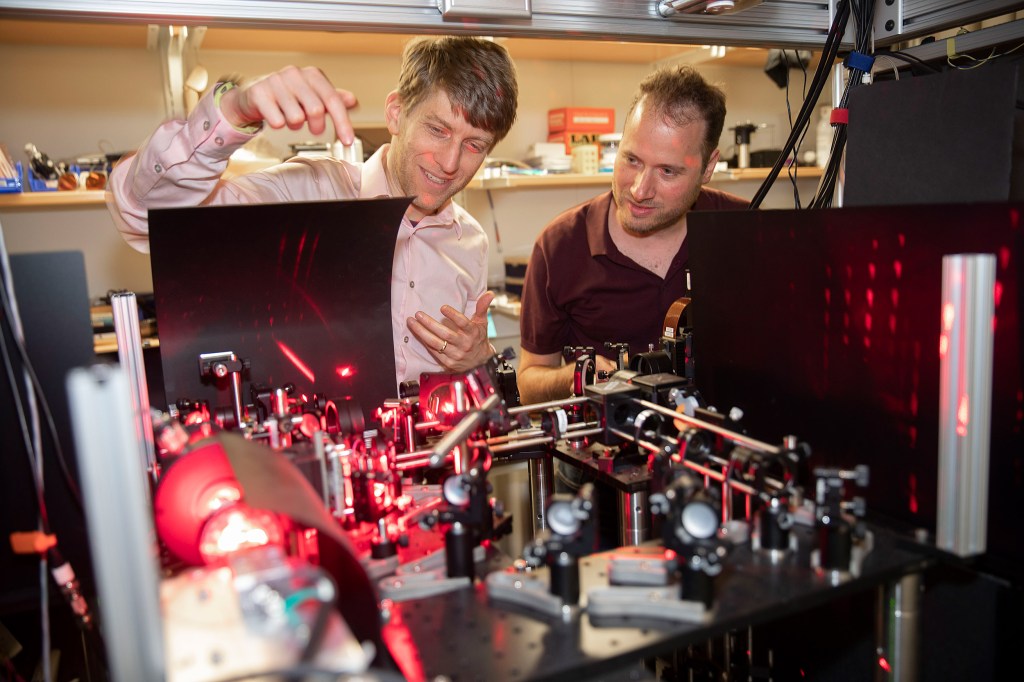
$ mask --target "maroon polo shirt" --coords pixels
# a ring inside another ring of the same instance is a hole
[[[561,353],[564,346],[590,346],[606,357],[615,357],[615,352],[604,348],[604,342],[629,343],[631,354],[648,351],[650,344],[658,345],[665,316],[673,302],[689,293],[686,286],[687,240],[683,241],[664,279],[639,265],[621,253],[612,241],[608,228],[608,215],[612,194],[608,192],[561,214],[548,225],[537,239],[525,275],[520,323],[522,348],[534,354]],[[728,193],[704,187],[691,211],[747,208],[748,201]]]

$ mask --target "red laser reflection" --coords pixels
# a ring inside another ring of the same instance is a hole
[[[281,341],[277,340],[275,342],[282,353],[293,365],[297,369],[312,383],[315,384],[315,376],[313,372],[297,355],[294,351]]]
[[[403,618],[402,608],[397,608],[390,604],[390,599],[388,604],[391,617],[390,621],[382,628],[381,635],[390,653],[404,678],[410,682],[421,682],[427,679],[422,662],[422,656],[413,638],[408,625]]]
[[[967,436],[967,428],[969,424],[969,398],[966,394],[960,396],[957,412],[957,424],[956,431],[958,436],[963,437]]]
[[[355,369],[350,365],[346,365],[344,366],[337,366],[335,369],[336,374],[343,379],[352,377],[355,373]]]

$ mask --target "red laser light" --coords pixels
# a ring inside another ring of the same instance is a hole
[[[298,357],[294,351],[281,341],[277,340],[275,342],[282,353],[310,382],[315,384],[315,375],[311,369]]]

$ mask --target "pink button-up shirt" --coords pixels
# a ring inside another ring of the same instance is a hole
[[[148,252],[148,209],[180,206],[334,200],[391,196],[382,162],[390,146],[384,145],[360,167],[330,158],[296,158],[271,168],[226,180],[221,178],[231,154],[255,135],[238,130],[222,117],[211,95],[206,96],[186,121],[171,121],[162,125],[132,158],[123,160],[113,169],[108,184],[108,204],[116,224],[126,241],[139,251]],[[478,299],[487,289],[487,236],[477,221],[458,205],[451,201],[435,215],[423,218],[415,226],[404,216],[399,229],[393,263],[391,310],[397,381],[419,378],[420,373],[441,370],[428,351],[409,331],[405,320],[420,310],[441,321],[440,307],[446,303],[472,316]]]

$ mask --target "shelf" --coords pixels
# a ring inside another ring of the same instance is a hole
[[[588,175],[576,174],[527,175],[507,175],[485,178],[475,177],[465,189],[469,190],[490,190],[528,188],[549,188],[595,186],[611,186],[612,172]],[[752,181],[762,181],[768,176],[771,168],[751,168],[749,169],[734,169],[722,172],[716,172],[712,177],[711,182]],[[819,178],[823,170],[817,167],[799,167],[797,178]],[[785,169],[779,173],[779,179],[785,179],[786,173]]]
[[[761,181],[769,176],[771,168],[749,168],[747,169],[733,169],[713,175],[711,182],[726,181],[747,181],[754,180]],[[797,178],[820,178],[822,174],[822,169],[815,166],[801,166],[796,169],[796,174]],[[780,171],[778,179],[785,179],[787,176],[787,168]]]
[[[598,186],[610,186],[612,173],[601,173],[592,175],[576,174],[529,175],[510,175],[486,178],[476,177],[467,185],[466,190],[491,190],[527,188],[548,188]],[[105,206],[105,191],[55,191],[0,194],[0,210],[40,210]],[[711,182],[763,180],[770,173],[768,168],[730,170],[713,174]],[[822,169],[815,167],[800,167],[797,175],[801,178],[820,178]],[[779,174],[781,179],[785,179],[785,170]]]
[[[100,339],[94,338],[94,354],[101,354],[116,353],[118,350],[118,344],[116,339]],[[141,339],[141,346],[144,350],[152,348],[159,348],[160,345],[159,338],[155,337]]]
[[[5,194],[0,194],[0,210],[37,210],[105,206],[105,192],[101,190],[77,190],[75,191],[29,192]]]
[[[605,185],[610,185],[612,173],[602,173],[593,175],[575,174],[527,175],[507,175],[485,178],[476,176],[465,189],[502,189],[532,187],[555,187]]]

